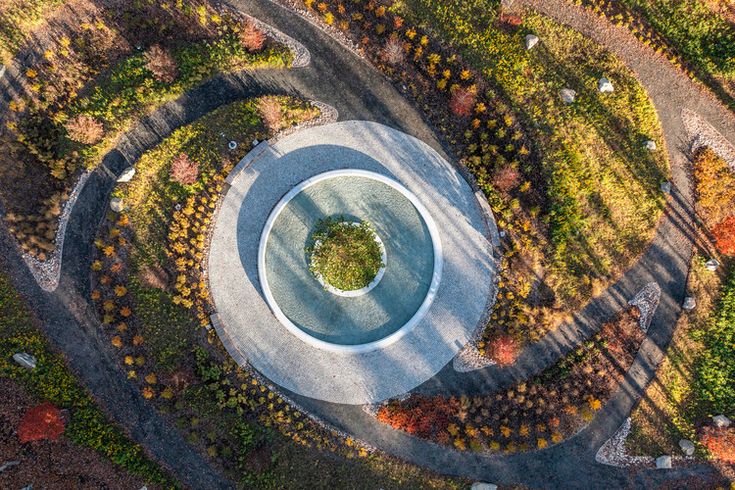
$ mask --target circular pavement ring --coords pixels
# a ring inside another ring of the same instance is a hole
[[[425,143],[404,133],[380,124],[361,121],[347,121],[301,130],[282,139],[234,177],[221,206],[212,236],[208,268],[210,290],[217,312],[219,332],[224,344],[238,362],[247,362],[273,382],[293,392],[316,399],[345,404],[375,403],[407,392],[433,376],[455,356],[472,337],[488,306],[488,299],[496,293],[496,266],[483,214],[470,187],[456,169]],[[435,297],[428,310],[413,329],[389,345],[367,352],[332,352],[306,343],[290,332],[275,316],[265,300],[259,279],[258,254],[261,234],[276,204],[298,184],[316,175],[339,169],[365,170],[389,177],[408,189],[432,216],[438,230],[443,259],[441,277]]]

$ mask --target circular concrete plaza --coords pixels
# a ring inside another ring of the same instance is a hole
[[[456,169],[426,144],[406,134],[377,123],[349,121],[301,130],[268,147],[259,146],[234,170],[215,224],[208,263],[210,288],[216,309],[213,322],[226,348],[238,363],[248,363],[275,383],[295,393],[317,399],[346,404],[374,403],[406,393],[440,371],[472,337],[495,295],[496,268],[486,220],[472,190]],[[375,286],[359,296],[338,296],[323,286],[309,270],[305,248],[316,223],[323,218],[370,222],[385,248],[385,273]]]

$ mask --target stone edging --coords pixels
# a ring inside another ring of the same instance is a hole
[[[71,215],[74,205],[92,172],[86,170],[80,177],[68,199],[63,206],[63,210],[58,220],[58,225],[55,240],[55,246],[50,258],[45,261],[40,261],[28,253],[22,252],[22,257],[29,268],[38,284],[44,291],[51,292],[55,290],[58,286],[60,278],[64,241],[67,224]]]
[[[685,129],[691,139],[690,150],[693,153],[704,147],[709,147],[719,156],[723,159],[735,170],[735,147],[725,138],[710,124],[703,118],[696,113],[688,109],[684,109],[681,114]]]

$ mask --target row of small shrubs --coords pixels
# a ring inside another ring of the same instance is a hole
[[[576,433],[591,420],[616,390],[632,363],[645,336],[639,326],[639,310],[633,307],[601,327],[600,331],[582,345],[537,376],[511,387],[507,391],[493,394],[452,398],[414,395],[406,400],[389,402],[378,409],[377,419],[397,429],[446,445],[451,445],[460,450],[513,452],[544,448]]]
[[[145,456],[141,447],[133,442],[117,427],[111,424],[67,368],[62,357],[52,352],[48,343],[38,332],[26,308],[5,275],[0,274],[0,377],[20,381],[38,398],[70,411],[70,415],[65,434],[75,444],[91,448],[101,453],[123,468],[144,478],[147,482],[171,488],[173,483],[160,467]],[[26,351],[37,358],[37,368],[30,370],[19,366],[12,359],[13,354]]]
[[[644,44],[651,47],[692,78],[699,79],[711,88],[731,106],[734,102],[731,90],[723,90],[722,81],[726,86],[735,71],[735,29],[729,21],[723,17],[704,1],[694,0],[683,2],[675,0],[570,0],[576,4],[586,7],[596,14],[608,19],[616,25],[626,27]]]

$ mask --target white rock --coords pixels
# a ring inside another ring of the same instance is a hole
[[[723,414],[712,417],[714,425],[719,428],[726,428],[730,426],[732,422],[729,418],[724,415],[721,415]]]
[[[36,368],[37,363],[37,359],[32,355],[24,352],[20,352],[13,355],[13,360],[18,364],[28,369],[32,369]]]
[[[710,259],[705,263],[705,267],[707,271],[713,272],[717,270],[720,264],[716,259]]]
[[[525,46],[527,50],[530,50],[536,46],[540,40],[536,35],[532,34],[529,34],[525,36]]]
[[[471,490],[497,490],[498,486],[494,484],[483,482],[476,482],[471,485]]]
[[[119,183],[124,183],[128,182],[132,179],[135,174],[135,168],[131,166],[125,169],[118,178],[117,181]]]
[[[604,93],[610,93],[614,91],[614,88],[610,80],[605,77],[603,77],[599,79],[598,84],[598,88],[599,92]]]
[[[645,148],[650,151],[654,151],[657,149],[657,145],[655,141],[651,140],[647,140],[644,144]]]
[[[672,464],[671,457],[670,455],[662,455],[656,459],[656,468],[659,469],[670,469],[672,468]]]
[[[660,188],[661,191],[665,193],[670,194],[672,189],[672,186],[670,182],[668,181],[664,181],[666,182],[661,183]]]
[[[689,311],[693,310],[696,306],[696,299],[690,296],[687,296],[684,300],[683,304],[682,306],[684,310]]]
[[[119,213],[123,211],[124,207],[123,201],[122,199],[117,197],[113,197],[110,201],[110,207],[114,212]]]
[[[695,448],[694,444],[691,441],[682,439],[678,443],[684,454],[688,456],[692,456],[694,454]]]
[[[568,88],[563,88],[565,89],[560,90],[560,95],[562,99],[566,104],[570,104],[574,102],[576,98],[577,93],[573,90]]]

